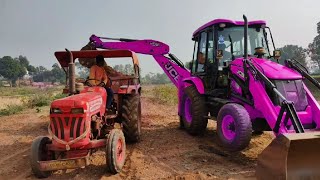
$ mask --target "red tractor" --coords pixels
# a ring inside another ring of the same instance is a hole
[[[35,139],[32,144],[31,149],[31,164],[32,170],[36,177],[41,178],[47,178],[53,171],[63,169],[73,169],[86,166],[90,163],[89,159],[91,154],[99,148],[103,148],[106,153],[107,170],[112,173],[116,173],[120,172],[125,162],[125,155],[126,146],[125,139],[130,142],[136,142],[140,140],[141,124],[141,110],[140,95],[141,89],[139,75],[139,65],[138,60],[134,52],[127,50],[101,50],[71,51],[54,52],[56,57],[66,73],[67,81],[65,92],[70,96],[53,101],[50,108],[50,121],[48,129],[49,136],[42,136]],[[97,86],[88,86],[88,80],[83,80],[84,83],[76,83],[75,74],[75,62],[78,58],[81,64],[87,64],[83,60],[93,60],[97,55],[101,55],[105,58],[126,58],[132,60],[132,65],[126,66],[132,68],[132,74],[126,75],[121,72],[114,71],[110,78],[112,83],[111,87],[114,93],[114,97],[112,105],[113,113],[107,115],[106,105],[107,94],[105,88]]]

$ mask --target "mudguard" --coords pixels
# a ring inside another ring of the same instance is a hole
[[[195,85],[197,89],[200,94],[204,94],[204,86],[202,80],[198,77],[196,77],[192,76],[194,77],[189,77],[182,80],[183,82],[183,87],[185,88],[191,85]]]

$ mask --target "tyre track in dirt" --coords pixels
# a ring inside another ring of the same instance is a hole
[[[254,179],[254,171],[257,156],[268,144],[272,137],[268,134],[264,134],[260,137],[257,136],[253,138],[248,148],[241,152],[231,154],[222,150],[216,140],[215,123],[211,121],[204,136],[200,137],[195,137],[191,136],[184,131],[178,128],[179,122],[175,105],[169,105],[159,104],[149,97],[142,97],[142,133],[141,142],[127,145],[127,157],[125,165],[122,172],[116,175],[113,175],[106,172],[105,157],[104,151],[100,150],[95,153],[91,159],[91,165],[83,169],[60,171],[56,171],[49,179]],[[21,114],[7,117],[0,117],[0,134],[2,138],[0,140],[0,179],[37,179],[32,175],[29,163],[31,142],[39,135],[47,135],[48,111],[45,110],[40,113],[35,113],[35,110],[28,110]]]

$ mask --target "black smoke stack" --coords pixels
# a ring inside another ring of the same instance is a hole
[[[246,16],[244,15],[243,14],[244,24],[244,58],[247,59],[248,59],[248,21]]]

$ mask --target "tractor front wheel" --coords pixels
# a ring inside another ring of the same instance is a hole
[[[193,85],[184,89],[185,94],[182,99],[182,111],[180,125],[181,129],[183,126],[187,131],[189,133],[192,135],[200,135],[204,133],[206,129],[208,121],[208,120],[205,116],[209,115],[208,114],[207,108],[205,102],[205,98],[198,92],[197,88]]]
[[[111,130],[107,137],[106,152],[106,160],[108,171],[114,174],[115,174],[120,172],[125,162],[126,154],[126,145],[124,136],[122,131],[118,129],[114,129],[112,130]]]
[[[122,118],[123,132],[127,141],[132,143],[137,142],[140,140],[141,128],[141,108],[140,95],[138,94],[134,94],[130,95],[127,95],[123,97],[122,111]]]
[[[46,145],[51,143],[51,141],[48,137],[42,136],[38,137],[33,141],[31,148],[31,160],[30,164],[31,164],[32,171],[36,177],[41,178],[45,178],[49,177],[52,173],[52,171],[41,171],[40,168],[38,161],[41,161],[52,160],[51,156],[54,156],[48,152]]]
[[[218,114],[217,121],[217,129],[218,137],[221,143],[227,150],[232,151],[241,151],[249,145],[251,139],[252,131],[252,126],[249,114],[243,106],[235,103],[231,103],[223,106],[220,110]]]

